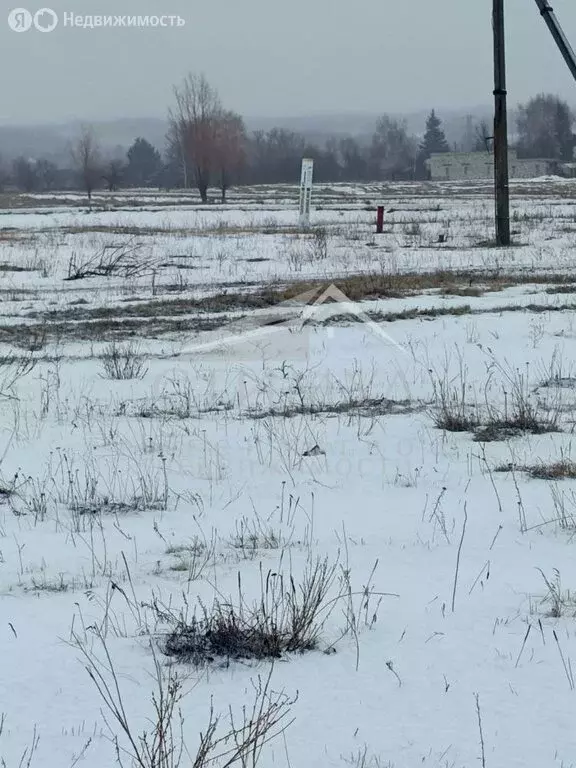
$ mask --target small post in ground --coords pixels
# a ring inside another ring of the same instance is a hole
[[[384,217],[384,206],[380,204],[377,208],[377,212],[376,233],[380,235],[383,231]]]

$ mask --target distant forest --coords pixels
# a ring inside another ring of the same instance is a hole
[[[352,120],[335,120],[332,133],[311,120],[304,132],[282,125],[248,129],[243,116],[225,108],[219,96],[204,75],[189,74],[176,89],[166,122],[155,121],[148,135],[135,135],[129,144],[112,144],[109,135],[97,124],[79,125],[68,138],[50,136],[49,130],[29,129],[26,147],[14,156],[15,129],[0,128],[0,189],[30,193],[60,190],[84,190],[88,196],[101,187],[113,192],[122,188],[197,189],[202,200],[208,200],[208,188],[217,188],[223,202],[231,185],[293,183],[299,180],[302,157],[314,158],[317,182],[348,182],[427,179],[427,161],[433,153],[456,151],[491,151],[492,133],[487,114],[450,115],[447,121],[433,109],[417,121],[386,114],[356,126],[356,134],[350,131]],[[539,94],[517,109],[513,116],[511,141],[521,157],[543,157],[566,161],[574,159],[574,115],[569,105],[553,94]],[[129,132],[131,121],[124,121],[124,136]]]

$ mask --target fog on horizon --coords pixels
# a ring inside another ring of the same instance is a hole
[[[60,17],[60,25],[49,34],[33,29],[17,34],[8,27],[7,18],[14,5],[1,12],[0,35],[0,60],[5,76],[0,112],[0,121],[14,123],[44,123],[78,119],[105,120],[123,117],[164,117],[172,97],[172,87],[189,71],[204,72],[219,92],[226,106],[245,115],[264,117],[330,113],[398,113],[430,108],[462,108],[491,103],[492,73],[491,0],[439,0],[404,0],[400,3],[380,0],[315,0],[314,4],[300,0],[292,0],[290,5],[261,0],[245,0],[227,6],[183,0],[99,0],[81,5],[64,0],[48,0],[49,5]],[[520,102],[541,91],[556,93],[576,104],[576,86],[532,0],[506,0],[509,92],[511,103]],[[185,27],[79,29],[62,26],[63,13],[111,16],[179,15],[187,21]],[[555,0],[554,9],[569,39],[576,45],[576,6],[572,0]],[[25,5],[33,14],[41,4]]]

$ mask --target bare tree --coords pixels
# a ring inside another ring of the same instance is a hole
[[[171,121],[169,125],[169,129],[166,135],[166,145],[164,175],[164,186],[168,188],[175,186],[181,186],[188,190],[190,174],[188,166],[188,161],[184,149],[183,138],[176,121]]]
[[[59,174],[58,168],[55,163],[42,157],[37,164],[37,172],[40,186],[43,191],[52,190],[57,186]]]
[[[417,150],[417,145],[415,140],[408,132],[406,120],[397,120],[387,115],[383,115],[378,121],[372,140],[371,151],[371,159],[380,179],[388,179],[409,178],[413,176]]]
[[[300,178],[301,162],[306,150],[306,140],[301,134],[280,128],[274,128],[267,132],[259,131],[254,132],[248,146],[251,166],[249,177],[251,183],[297,182]]]
[[[519,105],[517,118],[518,140],[518,150],[520,155],[524,157],[533,157],[550,158],[567,162],[572,160],[576,141],[572,128],[574,123],[574,115],[567,102],[552,94],[540,94],[524,105]]]
[[[491,130],[487,120],[482,119],[476,128],[476,138],[474,146],[474,151],[484,151],[489,152],[492,148],[491,143],[493,140],[493,130]]]
[[[10,179],[9,173],[3,159],[0,154],[0,192],[3,192]]]
[[[244,122],[241,116],[231,111],[224,111],[220,116],[217,124],[216,147],[216,167],[221,194],[222,203],[226,203],[226,193],[233,177],[238,171],[245,161],[246,155],[245,149],[246,137]]]
[[[108,191],[113,192],[118,190],[123,179],[126,168],[125,164],[122,159],[113,157],[107,160],[104,165],[102,177],[106,183]]]
[[[87,194],[90,208],[92,201],[92,195],[93,191],[97,186],[102,176],[102,167],[101,152],[93,128],[89,126],[83,125],[80,130],[80,135],[73,144],[70,151],[72,160],[76,170],[78,173],[82,187]]]
[[[222,111],[220,99],[217,92],[208,82],[204,75],[188,74],[181,86],[174,89],[176,108],[169,116],[172,129],[179,141],[188,167],[192,169],[195,182],[203,202],[207,202],[207,193],[211,177],[217,167],[218,137],[218,126]]]
[[[20,155],[13,163],[12,177],[15,184],[22,191],[28,193],[35,191],[37,189],[39,180],[36,160],[32,158],[27,158]]]
[[[367,179],[369,175],[368,153],[358,140],[351,137],[345,137],[339,141],[339,150],[340,162],[342,170],[342,178],[345,180],[362,181]]]

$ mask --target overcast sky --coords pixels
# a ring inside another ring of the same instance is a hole
[[[171,99],[172,86],[189,71],[204,71],[229,107],[249,116],[283,116],[339,112],[407,112],[425,108],[457,108],[491,103],[492,81],[491,0],[253,0],[43,0],[62,17],[63,13],[140,15],[151,14],[180,14],[186,21],[185,27],[160,29],[75,29],[59,27],[46,35],[34,29],[17,35],[7,24],[8,11],[21,4],[34,13],[42,2],[2,0],[0,27],[0,121],[41,122],[80,119],[89,120],[128,117],[164,116]],[[513,104],[543,90],[558,93],[576,105],[576,86],[532,0],[505,0],[507,15],[509,93]],[[576,47],[576,0],[554,0],[553,6],[566,33]]]

